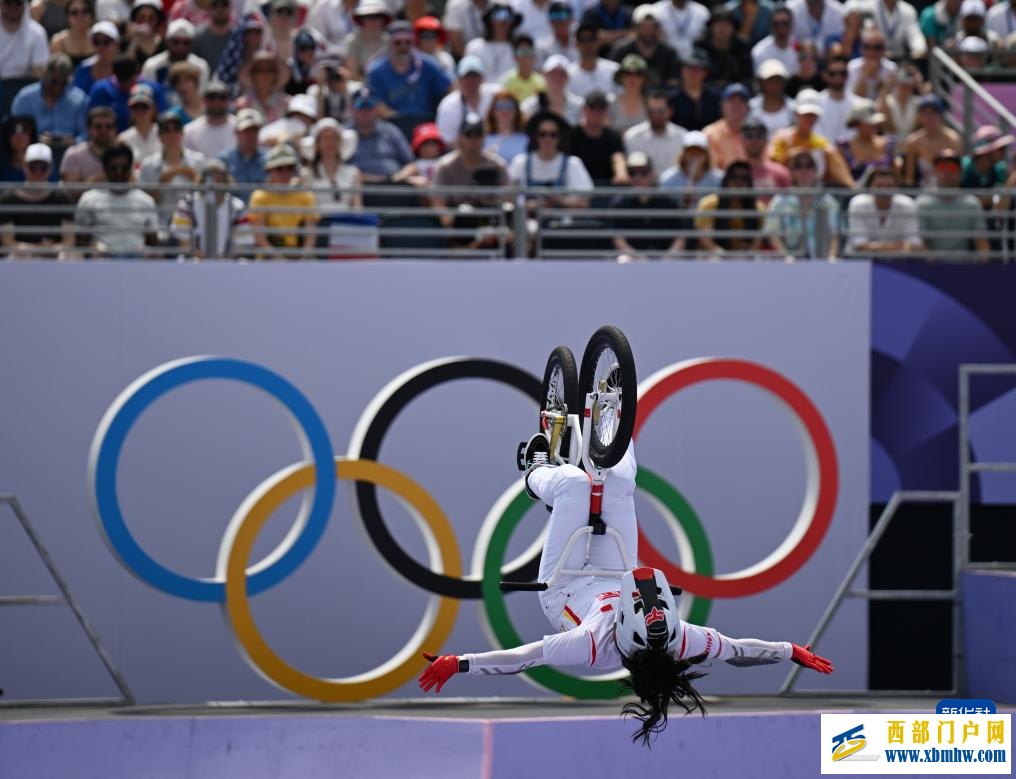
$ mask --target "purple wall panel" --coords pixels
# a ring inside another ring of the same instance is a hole
[[[1016,573],[999,571],[969,571],[963,577],[964,635],[968,697],[990,699],[999,704],[1016,702]]]

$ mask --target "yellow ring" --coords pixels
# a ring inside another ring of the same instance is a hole
[[[316,469],[312,463],[304,463],[279,472],[262,483],[252,494],[252,499],[240,511],[226,562],[224,607],[228,621],[241,648],[254,668],[280,687],[307,698],[331,702],[356,701],[383,695],[398,688],[415,677],[423,666],[418,652],[423,646],[438,650],[448,638],[457,616],[459,600],[438,596],[437,606],[432,598],[422,622],[414,635],[422,637],[416,645],[408,644],[386,663],[370,671],[345,679],[328,679],[303,673],[280,658],[263,639],[250,613],[246,571],[256,537],[272,513],[293,494],[314,487]],[[403,473],[375,461],[335,459],[336,479],[369,482],[387,489],[402,499],[410,510],[416,512],[432,533],[444,572],[453,577],[461,576],[461,561],[454,533],[440,506],[423,488]]]

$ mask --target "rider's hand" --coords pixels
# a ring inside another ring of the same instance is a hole
[[[457,656],[451,655],[438,656],[425,652],[421,654],[430,664],[418,678],[419,687],[426,693],[436,686],[435,693],[440,693],[443,686],[459,669],[459,660]]]
[[[831,674],[834,670],[830,661],[812,652],[810,645],[803,647],[792,643],[793,652],[792,661],[803,667],[810,668],[824,674]]]

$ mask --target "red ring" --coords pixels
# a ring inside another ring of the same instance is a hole
[[[643,562],[664,572],[670,581],[699,596],[711,598],[734,598],[756,594],[771,588],[789,578],[814,554],[827,532],[835,510],[838,492],[838,465],[833,439],[822,416],[804,392],[784,376],[764,366],[742,360],[710,358],[676,364],[671,372],[655,383],[639,397],[637,416],[633,434],[634,439],[653,411],[665,400],[680,390],[701,382],[721,379],[747,382],[766,390],[778,397],[794,411],[807,431],[815,447],[818,464],[818,499],[807,530],[796,546],[783,558],[770,567],[750,576],[734,579],[720,578],[687,572],[668,560],[653,546],[639,528],[639,557]]]

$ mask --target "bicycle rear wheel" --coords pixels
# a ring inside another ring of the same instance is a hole
[[[572,352],[567,346],[558,346],[551,352],[546,364],[541,393],[541,410],[557,414],[578,414],[581,418],[583,405],[579,402],[580,395],[579,390],[577,364]],[[567,426],[563,433],[559,450],[566,459],[570,448],[571,430]],[[546,427],[546,421],[541,414],[539,430],[549,435],[551,431]]]
[[[579,390],[582,394],[595,393],[608,395],[598,398],[592,409],[589,455],[593,465],[599,468],[608,468],[617,464],[626,452],[633,432],[637,406],[636,402],[637,386],[634,359],[628,340],[618,327],[605,326],[598,329],[587,344],[582,360],[579,381]]]

